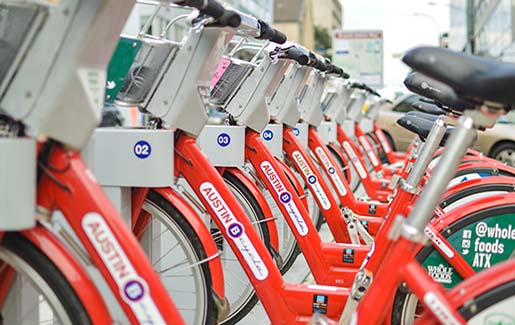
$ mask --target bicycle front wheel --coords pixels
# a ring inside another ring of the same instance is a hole
[[[19,233],[6,233],[0,245],[0,275],[10,273],[15,275],[7,281],[2,282],[0,288],[2,293],[5,288],[7,293],[4,300],[0,301],[0,323],[9,324],[92,324],[91,320],[86,310],[74,290],[60,271],[45,254]]]
[[[213,294],[211,273],[209,268],[207,255],[198,236],[186,219],[171,203],[156,192],[150,190],[142,209],[151,216],[140,242],[164,285],[172,298],[179,312],[187,324],[215,324],[217,319],[217,311]]]

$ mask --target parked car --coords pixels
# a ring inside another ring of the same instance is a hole
[[[511,166],[515,166],[515,111],[501,118],[493,128],[483,131],[478,131],[478,139],[475,144],[474,148],[493,158],[501,161]],[[407,112],[414,110],[412,104],[416,102],[421,98],[417,95],[412,94],[402,96],[392,104],[386,104],[380,110],[378,123],[395,150],[404,151],[407,149],[413,138],[413,134],[398,125],[396,121]]]

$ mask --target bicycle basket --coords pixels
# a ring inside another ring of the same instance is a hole
[[[43,21],[44,12],[43,7],[24,5],[0,4],[0,98],[7,87],[30,43]]]
[[[210,95],[210,104],[217,106],[225,106],[235,94],[244,81],[246,77],[248,77],[254,68],[252,64],[234,59],[229,58],[225,58],[220,62],[215,79],[219,78],[212,89]]]
[[[147,36],[143,40],[141,47],[124,81],[116,98],[116,103],[120,105],[133,106],[137,106],[144,109],[149,100],[152,96],[160,80],[174,58],[179,49],[179,45],[169,41],[161,39],[153,39]]]

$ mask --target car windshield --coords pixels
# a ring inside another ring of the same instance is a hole
[[[515,124],[515,111],[513,111],[502,117],[498,120],[499,123],[514,124]]]

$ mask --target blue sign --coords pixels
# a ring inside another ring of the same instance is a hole
[[[137,157],[141,159],[145,159],[149,157],[151,153],[151,147],[149,143],[146,141],[142,140],[140,141],[139,141],[135,144],[133,149],[134,153]]]
[[[217,139],[217,143],[222,147],[226,147],[230,144],[231,140],[230,136],[226,133],[222,133],[218,135]]]
[[[265,130],[262,134],[263,139],[267,141],[269,141],[273,139],[274,135],[272,131],[270,130]]]
[[[300,131],[296,126],[293,130],[294,134],[297,136],[299,136],[300,132]]]

